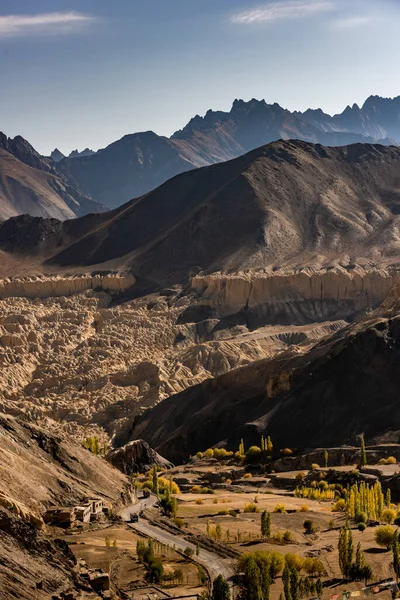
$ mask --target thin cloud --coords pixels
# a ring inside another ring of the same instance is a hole
[[[74,12],[56,12],[52,13],[46,13],[31,15],[0,15],[0,37],[13,37],[35,35],[62,34],[79,32],[84,28],[97,20],[93,17],[82,13]]]
[[[335,3],[328,0],[289,0],[270,3],[261,7],[255,8],[235,14],[232,18],[233,23],[241,24],[268,23],[280,20],[284,20],[304,18],[316,14],[333,10],[335,7]]]
[[[372,22],[373,18],[370,16],[351,16],[335,20],[331,23],[331,27],[335,29],[351,29],[361,27],[366,25]]]

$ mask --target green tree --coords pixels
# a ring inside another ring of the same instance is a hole
[[[159,492],[159,486],[157,470],[156,465],[154,465],[152,471],[152,492],[158,496]]]
[[[350,568],[352,564],[353,558],[353,545],[352,532],[346,527],[340,528],[338,545],[339,559],[339,564],[341,572],[344,577],[348,577]]]
[[[231,596],[230,593],[230,589],[228,583],[222,575],[218,575],[218,577],[214,580],[213,585],[212,596],[212,600],[230,600]]]
[[[260,581],[262,596],[263,600],[269,600],[270,594],[270,588],[272,580],[269,570],[264,560],[259,566],[260,572]]]
[[[365,466],[367,464],[367,460],[365,444],[364,435],[361,435],[360,457],[360,462],[361,466]]]
[[[322,582],[320,578],[318,578],[315,585],[316,589],[316,593],[319,599],[320,597],[321,599],[323,592],[323,587]]]
[[[271,535],[271,515],[269,511],[265,510],[261,515],[261,537],[265,539],[265,538],[269,538]]]
[[[291,567],[290,569],[289,567],[290,573],[290,592],[291,600],[300,600],[299,597],[299,577],[298,572],[295,567]]]
[[[222,537],[222,530],[220,525],[219,522],[216,526],[215,531],[215,537],[217,541],[220,541]]]
[[[282,579],[284,591],[285,600],[292,600],[291,594],[290,575],[290,567],[286,564],[282,574]]]
[[[393,567],[397,581],[400,577],[400,548],[398,535],[398,531],[396,529],[392,542],[393,565]]]

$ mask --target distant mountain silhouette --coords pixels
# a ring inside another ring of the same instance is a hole
[[[58,168],[77,182],[83,191],[94,199],[111,207],[117,207],[131,198],[143,195],[178,173],[238,157],[258,147],[279,139],[298,139],[328,146],[341,146],[356,143],[381,143],[387,145],[400,143],[400,97],[392,100],[373,96],[366,101],[361,109],[356,105],[346,108],[343,113],[332,117],[319,109],[302,112],[291,112],[276,104],[268,104],[263,100],[235,100],[230,112],[209,110],[204,117],[196,116],[181,130],[176,132],[170,139],[148,132],[127,135],[94,154],[65,158],[58,163]]]
[[[60,219],[69,219],[92,212],[102,212],[107,208],[80,191],[78,185],[73,182],[56,170],[50,160],[41,156],[21,135],[12,139],[0,132],[0,219],[6,219],[20,214],[27,213],[34,216],[49,217]]]

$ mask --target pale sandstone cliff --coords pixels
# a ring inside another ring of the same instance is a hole
[[[276,272],[252,271],[229,275],[218,273],[193,277],[192,286],[200,295],[203,301],[215,307],[220,314],[229,314],[244,310],[263,314],[264,320],[271,322],[281,322],[300,323],[325,319],[349,318],[383,300],[393,287],[400,284],[400,270],[396,267],[384,269],[356,267],[352,269],[337,268],[321,269],[281,270]]]
[[[9,278],[0,280],[0,299],[13,297],[36,298],[43,298],[69,296],[92,289],[102,291],[119,292],[127,290],[135,284],[135,277],[131,274],[118,274],[92,275],[88,274],[71,277],[56,276],[52,277],[37,277]]]

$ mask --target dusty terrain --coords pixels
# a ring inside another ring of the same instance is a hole
[[[62,537],[68,544],[70,549],[78,560],[82,559],[92,568],[100,568],[111,576],[113,589],[128,593],[130,589],[145,587],[149,585],[146,581],[146,572],[144,567],[137,558],[136,541],[144,539],[126,525],[110,526],[103,530],[85,532]],[[198,570],[195,564],[189,562],[171,548],[160,545],[156,543],[154,547],[156,556],[162,561],[166,575],[178,569],[182,571],[183,577],[183,582],[164,582],[160,585],[172,596],[182,596],[200,593],[205,589],[199,580]],[[106,547],[105,542],[106,535],[117,547]]]
[[[92,279],[75,278],[69,281],[61,279],[21,282],[20,288],[13,282],[0,288],[0,296],[7,293],[7,285],[12,286],[12,293],[38,294],[62,294],[69,290],[72,295],[35,299],[13,297],[0,300],[0,409],[16,416],[24,416],[76,435],[80,439],[94,431],[101,437],[105,429],[111,436],[129,419],[169,396],[209,378],[285,350],[291,344],[303,343],[306,347],[328,333],[340,329],[345,323],[341,321],[306,325],[266,326],[254,331],[244,322],[240,324],[219,319],[216,314],[204,322],[194,323],[189,316],[194,299],[192,295],[181,296],[172,290],[172,296],[156,294],[116,305],[113,299],[114,290],[102,291],[92,290]],[[105,278],[103,288],[123,285],[123,278]],[[88,285],[88,290],[78,293]]]

